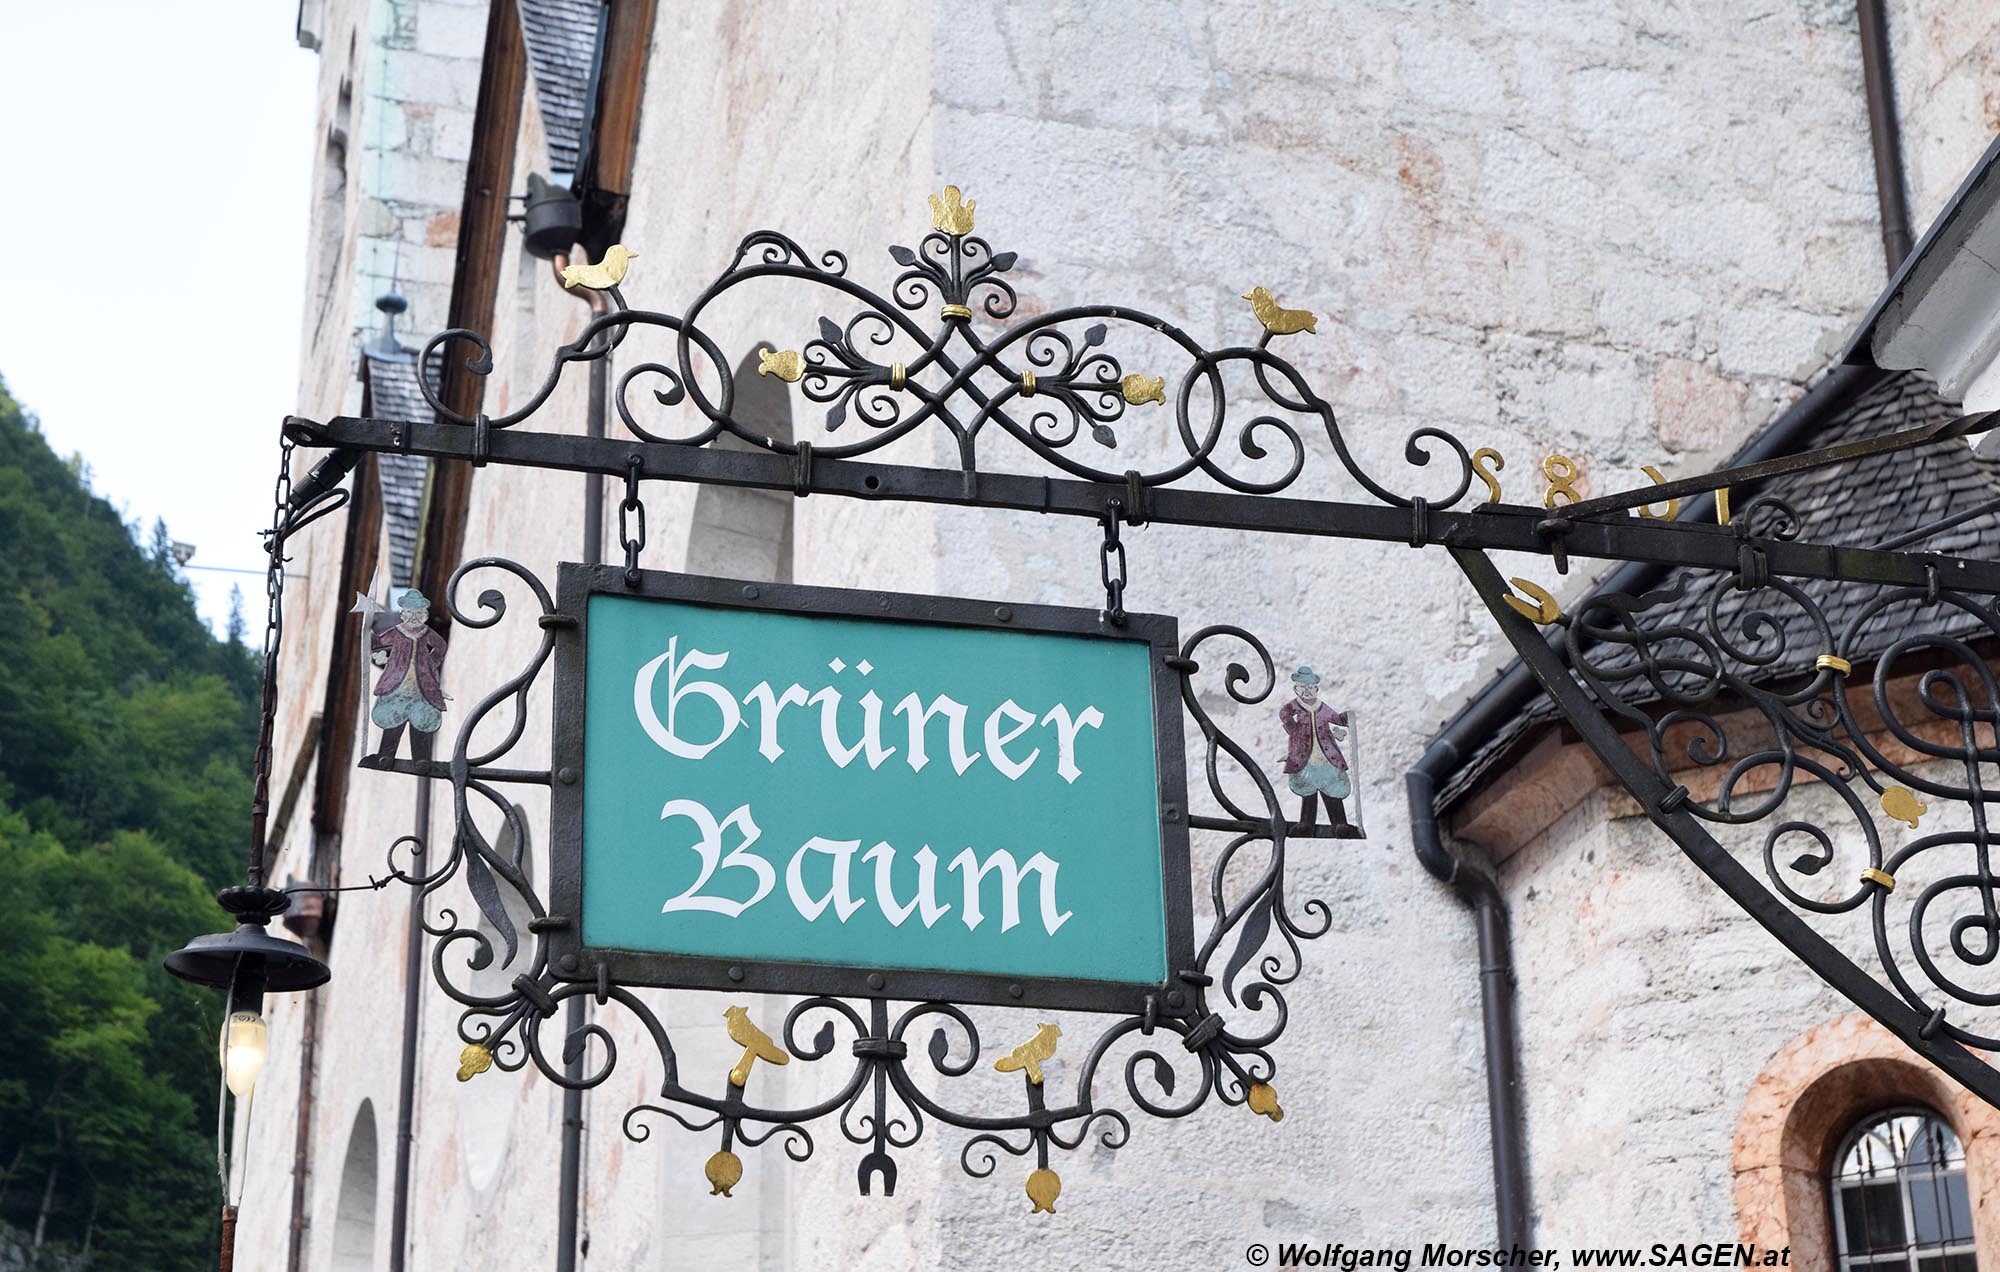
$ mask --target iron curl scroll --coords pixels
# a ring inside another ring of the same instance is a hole
[[[1332,406],[1273,344],[1277,330],[1264,323],[1253,343],[1210,348],[1173,322],[1125,305],[1080,305],[1020,316],[1020,297],[1010,276],[1019,258],[970,232],[935,228],[914,247],[891,246],[887,254],[900,269],[884,295],[853,279],[845,254],[810,251],[783,234],[764,229],[745,236],[729,265],[680,314],[631,308],[619,286],[603,291],[608,307],[555,353],[542,381],[514,410],[492,417],[459,413],[428,382],[419,386],[440,421],[485,430],[506,429],[529,419],[549,401],[568,365],[608,358],[638,329],[662,330],[672,339],[672,356],[635,361],[618,375],[611,403],[625,429],[644,442],[699,447],[729,436],[753,449],[837,459],[868,455],[926,428],[942,429],[968,478],[979,471],[982,442],[997,430],[1037,460],[1074,478],[1160,488],[1197,476],[1238,494],[1274,494],[1291,488],[1307,471],[1314,433],[1324,437],[1337,466],[1371,497],[1390,506],[1446,509],[1462,503],[1475,483],[1472,453],[1454,434],[1434,426],[1419,426],[1404,439],[1403,461],[1418,468],[1443,455],[1446,472],[1430,495],[1405,491],[1364,468]],[[773,280],[813,288],[825,301],[814,331],[796,333],[795,347],[728,351],[702,324],[714,305],[737,291]],[[778,374],[821,410],[822,442],[781,439],[736,412],[742,374]],[[495,367],[490,342],[477,332],[456,327],[433,336],[420,355],[424,366],[458,352],[464,373],[485,378]],[[1113,351],[1123,336],[1153,341],[1151,358]],[[684,408],[680,426],[660,408]]]
[[[1936,585],[1914,588],[1846,581],[1813,586],[1771,575],[1759,563],[1753,505],[1740,515],[1743,567],[1688,577],[1646,594],[1597,593],[1558,619],[1555,646],[1507,603],[1507,586],[1482,552],[1453,552],[1517,650],[1584,741],[1697,866],[1827,982],[1981,1097],[2000,1106],[2000,1074],[1969,1048],[2000,1049],[1989,1010],[2000,1005],[2000,979],[1981,988],[1975,978],[2000,970],[2000,879],[1993,867],[1993,766],[2000,765],[2000,684],[1972,641],[2000,637],[1995,601]],[[1772,500],[1761,533],[1774,542],[1796,533],[1796,516]],[[1716,837],[1752,825],[1762,832],[1750,866]],[[1914,835],[1923,817],[1939,807],[1962,810],[1964,822]],[[1865,916],[1865,930],[1837,930],[1845,916]],[[1856,960],[1861,948],[1871,952],[1879,977]]]
[[[969,1082],[992,1050],[973,1011],[954,1003],[811,995],[792,1004],[775,1039],[790,1059],[837,1070],[810,1102],[772,1106],[751,1101],[734,1070],[713,1087],[686,1075],[655,1000],[607,975],[594,980],[564,978],[551,962],[549,909],[533,878],[478,823],[523,816],[496,788],[502,781],[550,783],[549,771],[498,768],[526,734],[530,696],[550,667],[554,632],[564,624],[547,588],[528,568],[487,556],[463,564],[446,588],[446,605],[465,640],[510,618],[541,627],[527,662],[469,709],[443,770],[452,792],[451,838],[441,853],[406,835],[390,846],[390,873],[419,891],[421,927],[433,940],[431,974],[459,1007],[460,1079],[533,1068],[559,1087],[598,1088],[624,1063],[620,1040],[647,1042],[660,1079],[652,1097],[627,1108],[621,1126],[630,1141],[646,1143],[660,1127],[716,1138],[707,1173],[715,1192],[725,1192],[743,1172],[736,1151],[774,1144],[795,1161],[816,1153],[815,1128],[825,1123],[861,1151],[856,1175],[861,1192],[895,1187],[897,1153],[915,1147],[934,1123],[969,1133],[958,1154],[967,1174],[984,1178],[1006,1158],[1034,1159],[1029,1194],[1041,1208],[1061,1189],[1054,1156],[1092,1146],[1116,1150],[1130,1139],[1133,1114],[1180,1119],[1214,1101],[1277,1117],[1275,1048],[1288,1020],[1285,989],[1301,972],[1300,942],[1325,934],[1333,916],[1323,900],[1292,906],[1286,880],[1287,822],[1269,778],[1215,717],[1196,682],[1213,678],[1221,700],[1248,707],[1267,700],[1276,683],[1273,660],[1259,640],[1239,627],[1208,627],[1186,639],[1171,662],[1186,711],[1201,733],[1201,765],[1213,803],[1239,824],[1217,851],[1202,908],[1207,922],[1190,967],[1177,969],[1178,1007],[1149,996],[1145,1013],[1095,1015],[1104,1025],[1078,1058],[1049,1061],[1044,1080]],[[576,1032],[544,1034],[564,1003],[588,995],[600,1010]],[[496,966],[516,972],[504,988],[470,983]],[[1021,1008],[979,1009],[1019,1021]],[[475,583],[494,581],[466,600]]]

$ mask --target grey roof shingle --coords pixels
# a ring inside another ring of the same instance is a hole
[[[598,48],[599,25],[606,10],[602,0],[517,0],[529,64],[534,78],[552,171],[567,176],[575,175],[581,160]]]
[[[1784,499],[1801,516],[1801,541],[1867,547],[2000,496],[2000,465],[1981,458],[1963,440],[1951,440],[1772,480],[1760,491]],[[1891,375],[1855,398],[1833,427],[1813,440],[1817,447],[1956,417],[1960,412],[1937,397],[1930,383],[1913,373]],[[1441,786],[1436,805],[1442,810],[1457,802],[1488,772],[1560,716],[1551,699],[1540,695],[1482,743]],[[1763,679],[1778,680],[1809,674],[1821,643],[1811,619],[1796,605],[1774,605],[1769,598],[1729,591],[1717,603],[1717,613],[1734,639],[1744,639],[1739,627],[1729,624],[1752,606],[1772,614],[1781,625],[1785,655],[1764,672]],[[1871,658],[1912,630],[1963,636],[1984,628],[1968,614],[1946,607],[1892,606],[1870,619],[1839,652],[1856,661]],[[1661,586],[1684,588],[1680,598],[1648,612],[1647,630],[1680,623],[1707,632],[1707,606],[1715,588],[1729,581],[1713,572],[1675,568]],[[1833,581],[1807,580],[1797,584],[1822,610],[1835,639],[1841,639],[1864,606],[1878,594],[1872,589]],[[2000,514],[1989,512],[1911,546],[1909,550],[1974,555],[2000,538]],[[1626,682],[1620,689],[1628,701],[1642,702],[1642,682]],[[1740,490],[1734,497],[1739,509],[1750,501]]]
[[[422,456],[383,451],[375,457],[383,505],[383,515],[390,548],[390,582],[393,587],[411,586],[415,553],[431,462]],[[369,398],[367,413],[374,418],[411,422],[432,422],[436,418],[418,386],[415,359],[407,349],[387,350],[372,341],[363,350],[363,375]],[[438,362],[433,358],[426,377],[434,393],[439,385]]]

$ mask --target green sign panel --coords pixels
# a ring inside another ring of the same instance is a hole
[[[558,668],[571,672],[559,694],[558,752],[580,750],[580,827],[558,837],[559,873],[574,874],[581,927],[578,952],[618,961],[622,974],[652,966],[654,982],[963,999],[1120,1007],[1170,981],[1188,924],[1176,681],[1160,664],[1173,653],[1170,621],[1142,616],[1114,629],[1089,612],[647,575],[641,589],[625,588],[622,569],[589,576],[574,568],[584,625]]]

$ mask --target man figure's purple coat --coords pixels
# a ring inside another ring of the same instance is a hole
[[[1282,771],[1288,775],[1302,771],[1310,758],[1312,739],[1306,724],[1305,708],[1295,698],[1281,705],[1279,714],[1281,723],[1288,733],[1288,750]],[[1348,724],[1346,713],[1335,710],[1323,701],[1315,704],[1312,719],[1317,728],[1320,748],[1330,763],[1345,772],[1348,768],[1347,761],[1334,740],[1331,726]]]
[[[416,680],[419,691],[426,702],[441,711],[445,708],[445,699],[440,686],[441,667],[448,644],[435,632],[425,625],[420,636],[413,638],[397,625],[378,633],[372,641],[373,648],[388,650],[388,659],[378,679],[374,692],[375,697],[384,696],[403,683],[414,657],[416,664]]]

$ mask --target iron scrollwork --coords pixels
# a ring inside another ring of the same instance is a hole
[[[1928,587],[1794,581],[1770,574],[1757,544],[1795,538],[1799,517],[1781,501],[1765,496],[1739,511],[1732,527],[1744,548],[1738,569],[1679,577],[1655,592],[1593,594],[1572,613],[1541,619],[1561,628],[1562,665],[1531,627],[1509,614],[1498,575],[1480,554],[1460,552],[1459,559],[1572,724],[1584,723],[1587,741],[1685,852],[1824,978],[1986,1099],[2000,1096],[1993,1070],[1963,1049],[2000,1047],[2000,1033],[1976,1018],[2000,1003],[2000,986],[1973,983],[2000,955],[2000,880],[1993,867],[1991,766],[2000,762],[2000,682],[1970,641],[2000,637],[1995,602],[1943,587],[1933,569]],[[1753,871],[1741,867],[1715,836],[1754,823],[1763,829]],[[1841,948],[1824,939],[1803,917],[1834,918],[1866,913],[1866,933],[1847,932]],[[1964,808],[1967,822],[1911,835],[1939,803]],[[1871,947],[1889,987],[1857,965],[1854,950]]]
[[[1116,1150],[1131,1136],[1128,1105],[1159,1119],[1184,1117],[1212,1100],[1280,1118],[1273,1047],[1289,1019],[1284,989],[1302,971],[1300,944],[1329,930],[1332,911],[1316,898],[1294,908],[1287,896],[1285,864],[1288,826],[1277,791],[1244,746],[1227,734],[1197,690],[1204,659],[1236,646],[1248,653],[1222,665],[1221,698],[1243,707],[1266,701],[1278,683],[1272,658],[1254,636],[1238,627],[1208,627],[1187,638],[1172,663],[1184,708],[1202,734],[1202,767],[1209,791],[1234,828],[1215,860],[1205,895],[1210,924],[1190,967],[1179,972],[1183,1006],[1112,1017],[1073,1070],[1044,1073],[1055,1039],[1039,1037],[1001,1059],[1000,1069],[1023,1074],[1019,1106],[997,1112],[991,1088],[980,1094],[977,1111],[945,1095],[994,1051],[965,1007],[939,1000],[893,1007],[884,996],[858,1002],[819,993],[796,1002],[772,1039],[745,1019],[746,1059],[713,1091],[685,1077],[670,1033],[645,996],[605,975],[594,981],[563,978],[551,964],[549,910],[530,876],[480,829],[475,809],[513,821],[523,814],[496,789],[501,782],[550,783],[549,771],[497,768],[525,733],[530,692],[548,665],[563,618],[539,578],[515,562],[489,556],[461,565],[446,589],[445,604],[461,632],[492,629],[510,610],[500,588],[483,589],[471,607],[461,600],[473,576],[497,572],[531,598],[542,633],[527,664],[473,706],[457,734],[447,768],[453,798],[452,839],[442,854],[408,835],[390,847],[390,872],[419,890],[436,983],[459,1005],[460,1080],[533,1066],[551,1083],[584,1090],[604,1084],[619,1063],[618,1033],[598,1018],[555,1041],[542,1030],[567,1000],[583,995],[629,1015],[656,1052],[662,1072],[657,1097],[628,1109],[622,1127],[631,1141],[645,1142],[659,1123],[718,1138],[705,1170],[713,1193],[727,1193],[743,1174],[736,1150],[777,1142],[790,1159],[805,1160],[816,1150],[812,1126],[831,1117],[843,1138],[865,1150],[856,1169],[861,1193],[895,1187],[895,1152],[914,1146],[931,1120],[971,1132],[960,1152],[961,1167],[974,1178],[990,1176],[1005,1157],[1034,1159],[1026,1188],[1036,1210],[1052,1210],[1062,1184],[1050,1156],[1092,1144]],[[831,1093],[810,1103],[773,1108],[747,1099],[752,1055],[834,1065],[844,1039],[851,1066]],[[503,992],[481,992],[465,978],[495,966],[520,969]],[[476,916],[447,901],[446,888],[462,877]],[[497,728],[498,741],[482,747],[474,739]]]
[[[612,404],[631,435],[648,442],[699,447],[728,435],[755,449],[799,457],[849,458],[871,454],[931,424],[946,430],[968,482],[977,477],[981,437],[996,427],[1039,460],[1076,478],[1163,487],[1199,473],[1235,493],[1272,494],[1291,488],[1305,470],[1308,448],[1301,422],[1318,424],[1347,475],[1374,498],[1397,507],[1449,508],[1464,499],[1475,481],[1472,454],[1453,433],[1431,426],[1416,427],[1405,440],[1404,459],[1424,467],[1439,450],[1448,456],[1443,492],[1428,498],[1395,490],[1361,466],[1331,406],[1271,344],[1279,335],[1306,330],[1258,288],[1252,310],[1264,328],[1255,344],[1208,349],[1180,327],[1150,313],[1115,305],[1075,306],[1034,314],[987,336],[973,326],[974,312],[998,323],[1015,318],[1021,302],[1009,275],[1019,259],[971,233],[972,217],[938,211],[918,248],[888,248],[900,270],[885,297],[849,277],[847,257],[832,249],[815,256],[783,233],[765,230],[744,237],[728,267],[679,315],[629,307],[616,284],[602,290],[609,307],[556,353],[542,384],[511,412],[492,417],[457,413],[427,381],[418,384],[439,419],[485,431],[515,426],[543,407],[570,363],[608,357],[637,328],[661,329],[673,336],[673,361],[642,360],[619,374]],[[825,444],[777,439],[736,415],[738,368],[700,324],[716,301],[765,278],[803,282],[859,306],[844,318],[823,314],[801,350],[768,350],[753,374],[779,374],[824,410]],[[1083,456],[1083,437],[1109,452],[1140,445],[1118,434],[1129,411],[1170,403],[1171,429],[1144,442],[1166,458],[1118,466]],[[470,347],[462,365],[475,376],[490,375],[494,364],[488,340],[472,330],[452,327],[432,337],[421,354],[425,366],[455,345]],[[1111,350],[1113,331],[1163,340],[1182,366],[1130,368]],[[659,407],[691,407],[700,423],[677,434],[637,402],[644,386]],[[1234,425],[1232,396],[1253,389],[1249,419]]]

